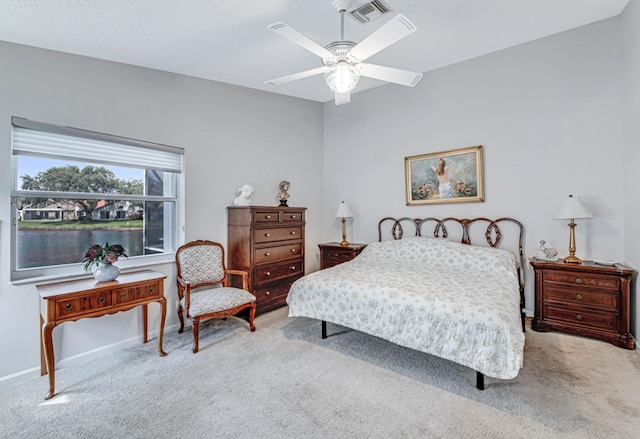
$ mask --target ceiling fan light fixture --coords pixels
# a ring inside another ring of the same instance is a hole
[[[333,92],[344,93],[352,91],[356,87],[361,76],[361,74],[357,68],[345,61],[340,61],[330,68],[324,75],[326,83]]]

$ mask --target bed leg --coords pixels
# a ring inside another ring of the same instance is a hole
[[[475,373],[477,373],[476,380],[476,385],[477,389],[482,390],[484,390],[484,376],[482,373],[478,372]]]
[[[322,339],[326,339],[327,337],[327,328],[326,321],[322,320],[324,321],[321,321],[321,337]]]

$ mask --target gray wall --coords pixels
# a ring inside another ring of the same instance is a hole
[[[14,115],[38,121],[70,126],[185,148],[186,166],[186,239],[211,239],[226,244],[226,206],[232,204],[237,189],[246,182],[255,186],[254,205],[277,205],[278,182],[284,179],[291,181],[289,205],[308,207],[308,269],[317,270],[317,233],[322,216],[322,104],[158,71],[0,42],[0,176],[0,198],[6,201],[0,204],[0,316],[0,378],[39,366],[39,325],[38,296],[33,284],[10,285],[10,205],[11,170],[10,147],[11,136],[10,119]],[[140,310],[62,325],[54,330],[57,359],[63,360],[78,354],[128,340],[136,342],[141,333]],[[155,267],[169,276],[165,285],[168,302],[168,327],[176,323],[175,303],[176,299],[174,268],[172,264]],[[153,304],[150,308],[150,328],[156,330],[157,312]]]
[[[338,107],[325,103],[325,209],[332,214],[342,198],[349,203],[355,215],[348,232],[354,242],[369,242],[377,239],[377,221],[385,216],[436,217],[513,217],[525,224],[527,256],[534,256],[540,240],[558,249],[561,256],[568,255],[569,237],[568,221],[553,220],[561,200],[569,194],[579,195],[595,218],[576,221],[577,255],[584,259],[609,259],[625,261],[625,242],[622,164],[625,160],[622,130],[620,20],[615,18],[426,73],[414,90],[391,85],[353,96],[350,105]],[[441,204],[406,207],[404,157],[466,147],[484,145],[485,201],[480,203]],[[534,310],[533,272],[528,268],[526,298],[529,314]],[[339,236],[339,223],[326,214],[327,239]]]

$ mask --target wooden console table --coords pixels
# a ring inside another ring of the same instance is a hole
[[[46,284],[36,285],[40,298],[41,365],[41,375],[49,374],[49,392],[44,399],[49,399],[55,395],[55,361],[52,334],[54,328],[62,323],[90,317],[98,317],[132,309],[142,305],[143,333],[143,342],[147,343],[147,305],[152,302],[158,302],[161,306],[158,341],[158,350],[161,357],[166,355],[162,348],[164,327],[166,312],[166,300],[164,296],[164,283],[165,275],[151,270],[134,272],[121,274],[115,281],[105,282],[98,282],[93,278]]]

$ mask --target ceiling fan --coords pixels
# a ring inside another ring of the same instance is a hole
[[[422,73],[407,71],[363,62],[368,58],[412,33],[418,28],[405,16],[401,14],[395,16],[359,43],[355,43],[344,39],[344,14],[347,8],[348,1],[335,0],[333,4],[341,15],[341,40],[333,42],[324,47],[315,42],[287,24],[281,21],[270,24],[268,28],[287,39],[307,50],[317,55],[321,58],[323,66],[267,81],[266,84],[277,85],[320,74],[324,74],[324,79],[331,90],[335,92],[335,105],[350,103],[350,92],[355,88],[361,76],[368,77],[384,81],[411,87],[415,86],[422,77]]]

